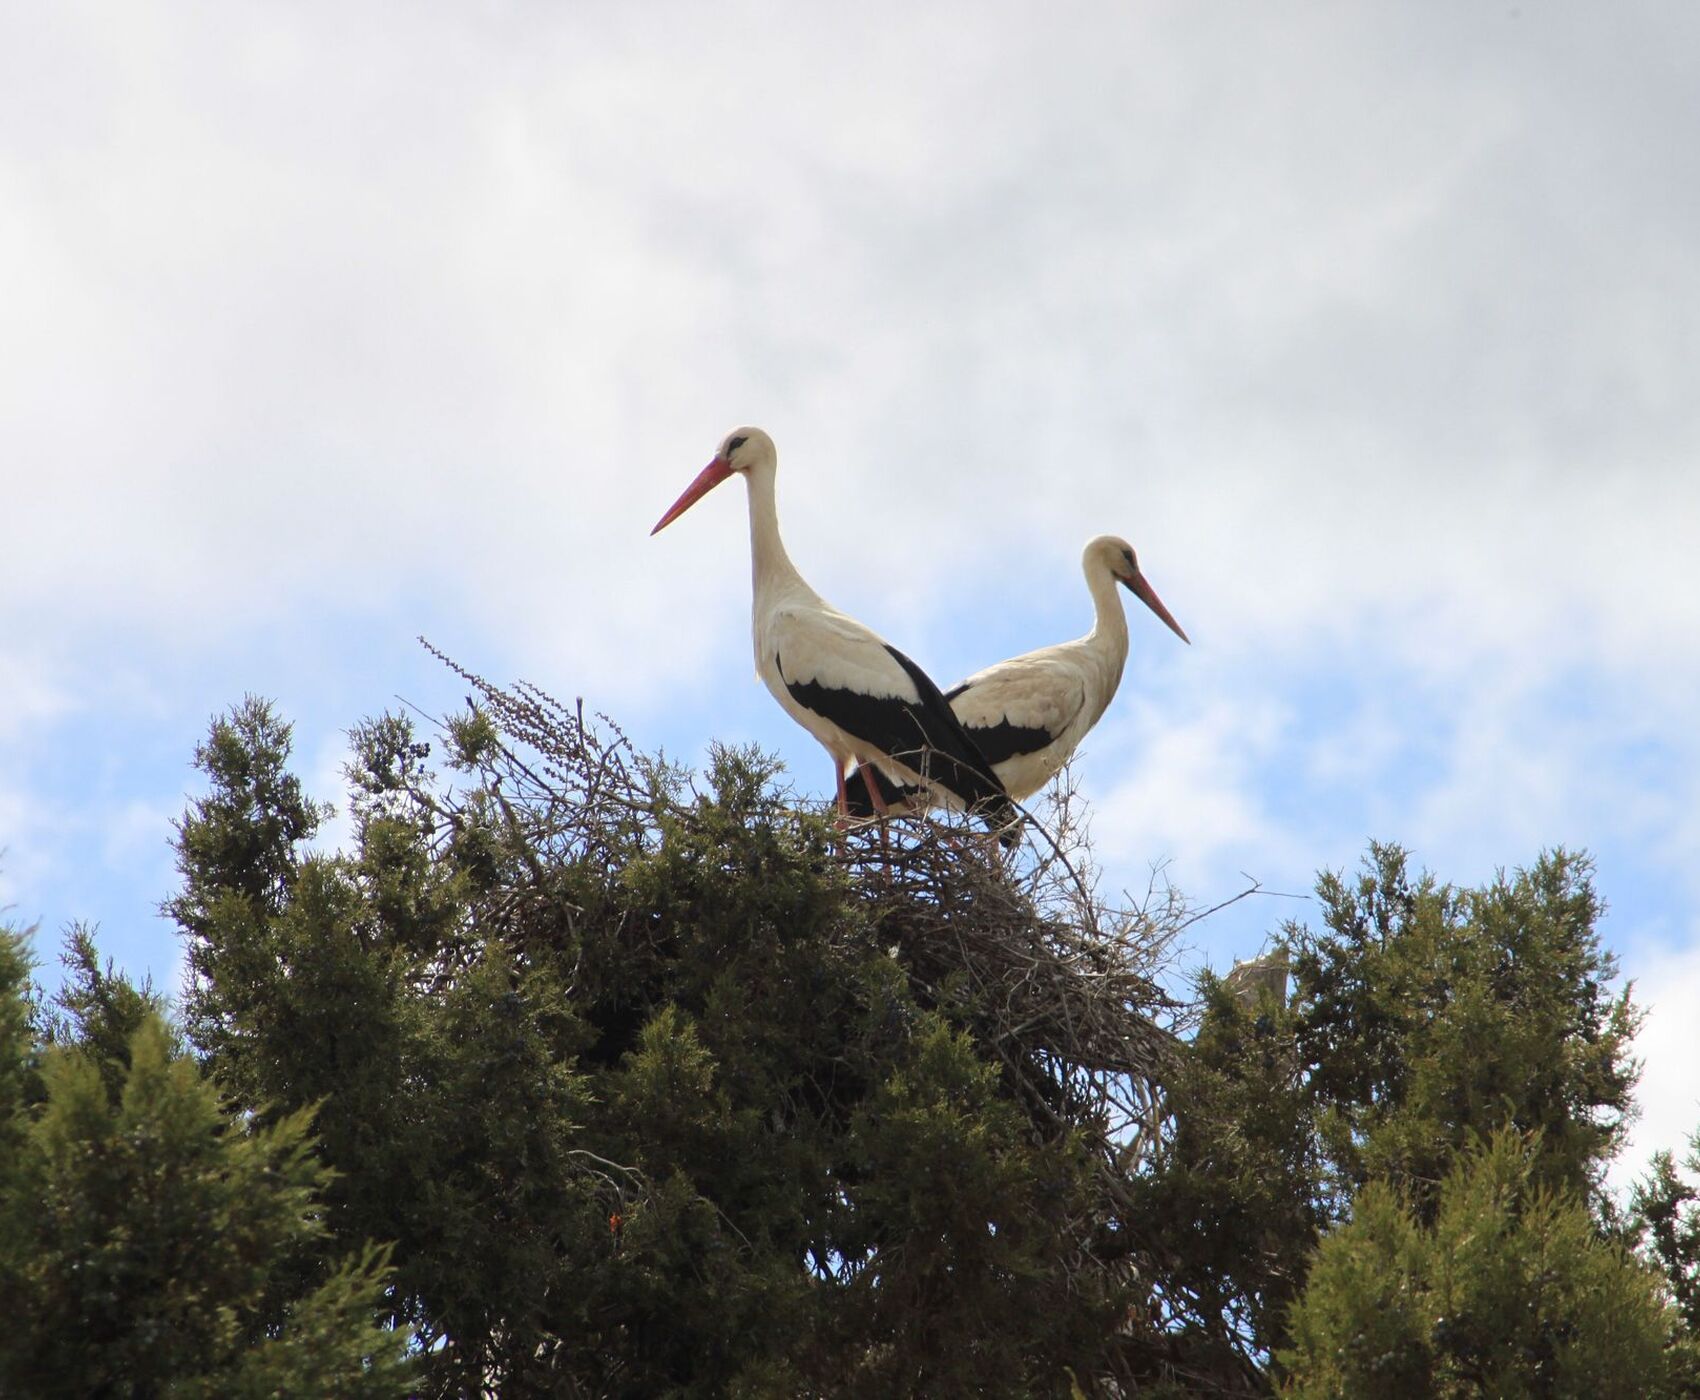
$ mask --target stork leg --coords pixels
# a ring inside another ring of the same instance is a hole
[[[883,797],[873,776],[871,764],[864,763],[860,767],[861,775],[873,808],[882,818],[889,815],[889,806]]]
[[[890,855],[889,835],[887,821],[889,814],[889,806],[883,797],[874,778],[871,763],[862,763],[861,774],[872,806],[877,814],[881,843],[883,861],[888,863]]]
[[[836,799],[838,812],[837,825],[841,831],[847,830],[849,823],[849,814],[846,781],[843,763],[837,760],[835,755]]]

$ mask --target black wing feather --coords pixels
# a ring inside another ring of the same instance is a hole
[[[1019,726],[1005,719],[990,727],[964,725],[964,730],[989,765],[995,766],[1013,758],[1037,752],[1055,741],[1056,735],[1042,726]],[[851,811],[854,816],[872,816],[874,811],[862,777],[864,767],[869,770],[887,806],[895,806],[908,802],[916,789],[890,781],[875,767],[860,764],[848,781]]]
[[[1006,718],[991,727],[965,726],[966,731],[989,763],[996,765],[1013,758],[1037,752],[1051,744],[1057,736],[1044,726],[1025,726],[1014,724]]]
[[[989,763],[996,765],[1015,757],[1036,752],[1055,741],[1059,735],[1043,726],[1023,726],[1010,721],[1007,716],[992,726],[964,725],[966,731]],[[943,694],[947,702],[952,702],[969,690],[972,682],[964,680]]]
[[[994,766],[1015,757],[1036,752],[1054,742],[1058,735],[1044,726],[1027,726],[1015,724],[1006,717],[993,726],[964,725],[965,729],[987,761]],[[971,681],[964,680],[945,693],[946,701],[954,701],[970,689]]]
[[[1006,718],[991,726],[962,725],[965,732],[988,765],[995,766],[1013,758],[1037,752],[1054,742],[1057,735],[1046,727],[1017,725]],[[867,795],[862,766],[857,768],[848,781],[851,814],[860,817],[875,815],[871,800]],[[897,806],[908,802],[917,790],[888,780],[876,767],[870,770],[886,806]],[[944,698],[949,702],[969,688],[963,683],[944,693]]]
[[[989,815],[1000,821],[1014,821],[1017,815],[1000,780],[958,720],[934,682],[909,658],[887,643],[886,649],[911,679],[920,699],[913,703],[893,697],[876,697],[814,681],[795,683],[784,677],[783,657],[778,658],[780,675],[796,701],[887,755],[938,783],[971,808],[984,804]]]

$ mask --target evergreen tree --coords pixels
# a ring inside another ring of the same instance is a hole
[[[40,1096],[39,1056],[30,978],[33,964],[28,948],[34,929],[19,930],[0,922],[0,1164],[13,1159],[28,1121],[24,1113]]]
[[[1388,1180],[1425,1211],[1454,1154],[1473,1138],[1510,1125],[1536,1143],[1535,1181],[1598,1201],[1606,1165],[1623,1142],[1637,1070],[1629,1051],[1640,1017],[1626,990],[1613,992],[1617,962],[1600,944],[1596,924],[1602,912],[1588,859],[1559,849],[1479,890],[1443,886],[1427,874],[1412,880],[1402,849],[1377,845],[1354,888],[1328,874],[1318,884],[1325,929],[1289,929],[1300,1005],[1294,1031],[1337,1191],[1348,1196],[1371,1177]]]
[[[178,825],[179,891],[166,905],[188,942],[187,1059],[152,993],[101,971],[87,933],[70,936],[71,983],[55,1011],[31,1004],[19,940],[0,947],[0,1302],[25,1319],[0,1364],[0,1385],[73,1364],[48,1319],[76,1309],[111,1338],[101,1370],[74,1373],[88,1393],[395,1393],[399,1339],[412,1338],[415,1394],[438,1396],[1146,1395],[1579,1393],[1605,1376],[1656,1390],[1693,1374],[1695,1194],[1667,1160],[1620,1222],[1600,1186],[1631,1106],[1634,1009],[1596,935],[1600,909],[1587,860],[1559,851],[1475,891],[1412,876],[1398,848],[1373,846],[1361,878],[1322,877],[1320,930],[1287,925],[1291,997],[1204,980],[1190,1037],[1156,982],[1180,915],[1105,910],[1069,837],[1010,863],[949,817],[845,835],[777,785],[777,766],[757,752],[718,752],[700,781],[528,688],[502,692],[468,675],[478,701],[427,742],[404,717],[386,715],[353,730],[351,849],[331,855],[307,847],[325,813],[290,771],[290,728],[254,698],[215,722],[195,757],[209,784]],[[1651,1270],[1621,1252],[1637,1231]]]
[[[402,717],[383,717],[354,732],[354,851],[343,857],[304,852],[314,807],[287,776],[288,730],[255,701],[218,725],[198,756],[211,788],[180,824],[183,893],[169,905],[191,940],[187,1024],[221,1079],[270,1117],[316,1103],[322,1154],[339,1173],[327,1196],[343,1248],[368,1237],[396,1241],[392,1321],[417,1330],[428,1357],[427,1394],[1066,1394],[1069,1376],[1130,1373],[1132,1274],[1115,1188],[1116,1129],[1100,1087],[1151,1029],[1155,985],[1126,966],[1139,940],[1097,940],[1098,976],[1073,979],[1105,1054],[1087,1063],[1067,1057],[1061,1017],[1022,1013],[1026,1037],[992,1037],[1036,974],[1069,976],[1047,937],[1085,938],[1048,920],[977,843],[935,834],[888,865],[871,836],[849,846],[774,788],[772,763],[753,754],[718,754],[702,792],[536,696],[485,692],[504,725],[473,709],[446,731],[452,785],[427,769],[428,749]],[[1032,945],[1005,975],[937,959],[1002,918]]]
[[[1578,1194],[1541,1183],[1547,1172],[1538,1141],[1504,1129],[1482,1148],[1459,1154],[1447,1176],[1416,1205],[1382,1180],[1371,1181],[1355,1198],[1352,1219],[1322,1240],[1305,1292],[1292,1313],[1292,1346],[1282,1357],[1289,1375],[1282,1393],[1300,1400],[1351,1400],[1373,1394],[1445,1397],[1548,1397],[1559,1400],[1620,1396],[1652,1400],[1671,1392],[1667,1352],[1671,1320],[1652,1272],[1603,1235]]]
[[[322,1280],[308,1289],[287,1287],[290,1261],[323,1248],[320,1196],[330,1173],[312,1157],[308,1109],[258,1129],[226,1110],[146,994],[95,967],[87,933],[74,934],[68,959],[75,974],[50,1038],[31,1015],[22,935],[0,931],[0,1131],[7,1145],[0,1162],[0,1393],[37,1396],[135,1397],[396,1396],[407,1390],[402,1339],[372,1321],[388,1274],[383,1251],[372,1249],[321,1265]]]
[[[1636,1184],[1631,1196],[1627,1227],[1646,1258],[1658,1270],[1681,1321],[1673,1349],[1673,1367],[1683,1382],[1685,1395],[1700,1395],[1700,1191],[1693,1182],[1700,1177],[1700,1131],[1691,1136],[1680,1170],[1670,1151],[1656,1152],[1648,1174]]]
[[[1275,1351],[1289,1343],[1288,1314],[1304,1288],[1312,1251],[1328,1230],[1353,1218],[1365,1185],[1380,1181],[1430,1225],[1455,1155],[1474,1139],[1511,1127],[1533,1144],[1529,1170],[1535,1184],[1598,1207],[1604,1167],[1621,1142],[1636,1071],[1629,1053],[1638,1015],[1626,992],[1611,991],[1616,965],[1597,940],[1599,908],[1587,860],[1559,850],[1479,890],[1460,889],[1410,874],[1403,850],[1376,844],[1355,883],[1327,873],[1318,881],[1323,929],[1289,923],[1284,932],[1295,984],[1289,1005],[1267,998],[1249,1007],[1206,977],[1201,1025],[1173,1080],[1168,1103],[1174,1123],[1152,1172],[1141,1180],[1139,1210],[1164,1235],[1161,1256],[1170,1262],[1160,1302],[1187,1368],[1256,1391]]]

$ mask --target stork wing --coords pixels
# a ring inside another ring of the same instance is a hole
[[[944,787],[969,807],[989,802],[995,810],[1008,807],[1008,798],[1000,781],[965,732],[937,687],[917,664],[851,619],[830,611],[814,611],[775,616],[770,636],[776,646],[779,674],[797,704],[827,719],[864,744]]]
[[[995,765],[1024,754],[1035,753],[1059,739],[1086,706],[1085,684],[1079,670],[1066,662],[1036,657],[1021,657],[989,667],[956,686],[945,697],[986,760]]]

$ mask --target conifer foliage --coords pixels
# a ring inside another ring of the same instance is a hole
[[[1287,1355],[1313,1365],[1315,1351],[1289,1351],[1317,1246],[1351,1224],[1363,1249],[1365,1211],[1384,1221],[1410,1217],[1412,1232],[1432,1229],[1461,1154],[1502,1131],[1515,1135],[1528,1190],[1571,1204],[1603,1235],[1612,1221],[1600,1181],[1633,1106],[1632,1035],[1639,1018],[1626,990],[1612,990],[1616,967],[1597,939],[1598,904],[1587,860],[1559,850],[1478,890],[1459,889],[1411,873],[1405,851],[1374,844],[1357,880],[1324,873],[1317,886],[1321,928],[1290,922],[1281,939],[1292,958],[1292,997],[1244,1003],[1207,977],[1201,1023],[1168,1088],[1171,1122],[1151,1171],[1139,1177],[1138,1215],[1160,1234],[1166,1326],[1194,1383],[1264,1393]],[[1338,1303],[1370,1337],[1382,1326],[1376,1294],[1341,1290]],[[1575,1257],[1578,1266],[1625,1270],[1628,1292],[1653,1286],[1641,1264],[1620,1255]],[[1588,1394],[1587,1390],[1543,1389],[1530,1374],[1531,1394]]]
[[[194,756],[207,785],[177,827],[180,886],[164,907],[185,935],[190,986],[173,1022],[153,995],[101,970],[89,935],[72,930],[69,985],[54,1007],[30,998],[22,936],[0,938],[0,1316],[0,1393],[494,1397],[775,1396],[1670,1395],[1695,1392],[1696,1192],[1665,1158],[1623,1216],[1601,1187],[1632,1107],[1634,1008],[1596,934],[1600,906],[1586,859],[1559,851],[1474,891],[1413,874],[1399,848],[1374,845],[1360,877],[1322,876],[1315,919],[1283,928],[1292,987],[1203,981],[1196,1005],[1172,1002],[1174,940],[1192,916],[1172,897],[1118,910],[1100,899],[1067,794],[1016,858],[946,815],[842,834],[757,752],[716,751],[701,777],[635,750],[616,729],[527,687],[498,689],[466,673],[467,710],[431,728],[388,714],[353,730],[347,849],[314,848],[326,813],[290,771],[290,728],[256,698],[217,720]]]
[[[23,994],[28,965],[20,933],[0,932],[0,1274],[0,1393],[19,1396],[254,1397],[280,1395],[378,1397],[402,1394],[409,1378],[400,1338],[374,1321],[388,1276],[387,1251],[371,1247],[326,1254],[321,1199],[330,1171],[313,1155],[308,1108],[259,1127],[230,1112],[146,995],[98,972],[85,936],[72,936],[73,981],[60,1016],[42,1019]]]
[[[337,1173],[325,1196],[341,1248],[392,1241],[395,1270],[386,1323],[417,1338],[430,1394],[1053,1394],[1069,1373],[1133,1377],[1152,1338],[1127,1320],[1140,1290],[1124,1204],[1131,1138],[1172,1038],[1153,1024],[1165,1003],[1152,976],[1164,930],[1135,917],[1104,921],[1058,855],[1008,874],[998,850],[968,828],[928,825],[886,847],[871,832],[848,840],[776,787],[774,765],[757,754],[718,753],[702,787],[537,693],[481,687],[475,705],[427,742],[402,716],[381,717],[354,732],[352,853],[309,853],[318,811],[287,774],[288,728],[256,701],[220,721],[197,757],[211,786],[179,831],[183,889],[169,907],[188,935],[193,982],[185,1020],[213,1075],[267,1118],[315,1106],[320,1152]]]
[[[1668,1383],[1669,1318],[1653,1276],[1601,1235],[1580,1196],[1543,1185],[1539,1137],[1527,1138],[1508,1128],[1460,1154],[1426,1209],[1416,1208],[1382,1180],[1372,1181],[1356,1198],[1352,1220],[1323,1241],[1302,1300],[1293,1315],[1294,1346],[1282,1358],[1293,1378],[1286,1392],[1299,1400],[1345,1400],[1377,1392],[1416,1396],[1661,1395]]]

